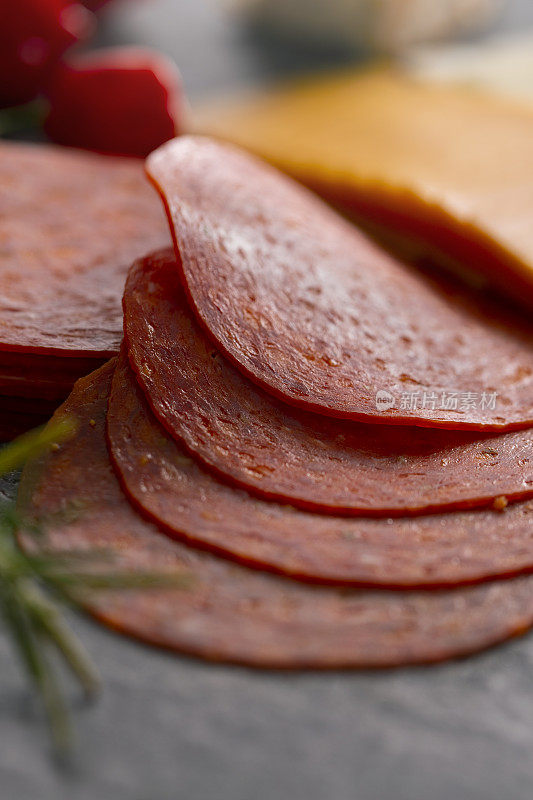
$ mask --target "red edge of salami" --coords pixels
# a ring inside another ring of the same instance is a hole
[[[373,425],[329,418],[284,404],[265,393],[218,353],[196,322],[181,289],[172,252],[160,251],[136,262],[129,273],[124,294],[124,329],[130,362],[157,418],[201,463],[220,478],[247,489],[258,496],[321,513],[348,515],[400,516],[491,505],[495,497],[503,495],[511,502],[533,496],[533,464],[530,456],[533,440],[533,430],[490,434],[413,427]]]
[[[480,430],[513,430],[533,424],[531,343],[532,329],[525,319],[520,325],[489,303],[483,304],[464,290],[459,301],[449,302],[449,291],[389,256],[300,185],[241,150],[205,138],[187,136],[165,144],[147,159],[147,174],[162,198],[171,227],[180,274],[190,303],[202,326],[228,359],[265,390],[284,401],[325,415],[375,423]],[[498,408],[402,407],[399,397],[417,387],[427,393],[500,394]],[[378,392],[388,392],[394,404],[385,410],[374,402]]]
[[[157,645],[213,660],[275,668],[385,667],[413,663],[427,663],[467,655],[524,632],[533,623],[533,578],[520,578],[442,592],[349,590],[310,586],[245,568],[168,540],[130,508],[118,485],[107,456],[105,440],[105,413],[113,367],[111,363],[77,384],[70,398],[56,414],[76,416],[79,425],[77,435],[24,469],[18,512],[31,519],[55,515],[54,523],[46,527],[43,539],[22,538],[23,544],[34,551],[39,545],[63,553],[107,548],[116,557],[112,567],[130,571],[181,570],[191,583],[179,589],[135,590],[95,594],[83,602],[88,611],[112,628]],[[62,525],[57,512],[67,513],[70,504],[78,509],[77,515],[66,515]]]
[[[348,519],[307,513],[290,506],[263,501],[221,482],[197,465],[156,420],[133,374],[124,350],[118,359],[111,387],[106,426],[110,458],[125,493],[134,507],[172,537],[230,558],[238,562],[310,582],[394,588],[404,587],[442,587],[512,576],[533,571],[532,501],[510,505],[504,513],[491,510],[468,511],[414,518],[381,519],[364,518]]]

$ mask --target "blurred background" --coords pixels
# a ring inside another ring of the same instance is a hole
[[[4,778],[0,779],[0,796],[6,800],[119,799],[240,798],[368,798],[488,800],[509,796],[516,800],[531,798],[531,670],[533,663],[531,637],[479,658],[429,671],[413,670],[375,675],[268,675],[202,664],[144,649],[80,620],[79,628],[91,651],[97,655],[106,686],[106,698],[91,715],[79,716],[83,784],[64,785],[52,769],[24,712],[19,673],[3,658],[3,691],[0,697]],[[62,20],[63,34],[49,68],[28,87],[17,84],[21,55],[24,68],[44,66],[48,40],[29,24],[34,18],[23,9],[45,7],[67,10],[72,0],[0,0],[0,137],[44,139],[43,120],[50,103],[53,114],[47,128],[50,139],[66,144],[141,156],[183,129],[183,113],[169,114],[169,97],[182,101],[179,84],[168,74],[159,53],[173,60],[181,73],[184,90],[193,109],[231,93],[268,86],[306,74],[393,58],[423,76],[491,87],[533,102],[533,0],[108,0],[84,0],[87,16]],[[117,52],[132,45],[154,50],[125,67]],[[147,123],[146,138],[130,140],[124,121],[132,116]],[[96,64],[76,63],[77,54],[99,54],[110,47],[114,52]],[[0,656],[8,647],[0,638]]]
[[[533,3],[529,0],[16,0],[0,0],[0,137],[42,139],[42,129],[53,142],[111,153],[143,157],[168,138],[187,129],[187,99],[193,106],[248,88],[258,89],[302,75],[389,60],[423,76],[487,86],[521,98],[533,99]],[[183,76],[182,89],[175,66]],[[134,141],[132,125],[138,130]]]
[[[437,40],[481,44],[494,37],[518,33],[517,49],[517,80],[526,81],[533,87],[533,3],[529,0],[119,0],[118,0],[102,9],[100,30],[95,41],[96,45],[139,43],[157,47],[175,60],[182,74],[186,90],[192,100],[209,98],[218,92],[270,83],[302,73],[363,62],[374,54],[403,53],[416,45]],[[524,75],[521,67],[528,52],[531,56],[528,75]],[[530,30],[532,38],[521,41]]]

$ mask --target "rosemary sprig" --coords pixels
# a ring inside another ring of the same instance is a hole
[[[39,428],[22,435],[0,450],[0,477],[22,467],[26,461],[35,457],[44,451],[46,447],[65,440],[74,434],[76,427],[74,421],[66,417],[53,424]]]
[[[68,705],[51,658],[51,649],[57,652],[81,686],[87,699],[95,697],[101,685],[98,672],[81,643],[67,625],[62,614],[61,605],[75,604],[91,591],[185,586],[189,581],[185,574],[124,573],[113,571],[112,555],[106,552],[72,553],[41,552],[37,554],[25,553],[18,547],[16,539],[17,531],[28,530],[34,535],[38,531],[34,523],[27,526],[18,518],[13,504],[7,503],[0,513],[0,612],[15,648],[33,686],[40,697],[49,726],[54,752],[62,761],[71,753],[73,734]],[[26,434],[0,450],[0,476],[10,473],[49,447],[73,434],[76,427],[67,418],[53,425]]]

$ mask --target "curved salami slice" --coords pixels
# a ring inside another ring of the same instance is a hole
[[[108,460],[104,436],[105,412],[112,367],[108,366],[79,383],[61,411],[80,419],[76,437],[25,469],[21,489],[20,513],[55,521],[41,537],[26,543],[28,547],[74,553],[102,548],[114,555],[113,568],[134,571],[182,571],[190,578],[186,586],[179,589],[101,592],[83,600],[89,611],[111,627],[151,643],[209,659],[242,663],[262,667],[314,668],[379,667],[440,660],[468,654],[525,631],[533,622],[533,579],[525,577],[456,590],[432,592],[414,591],[393,592],[312,587],[242,567],[169,540],[132,510],[121,491]],[[66,514],[71,504],[79,513]]]
[[[156,421],[123,354],[119,358],[113,380],[107,419],[107,431],[111,457],[130,500],[172,535],[215,550],[240,561],[312,581],[388,586],[441,586],[485,579],[533,569],[533,501],[512,505],[504,512],[479,510],[415,518],[389,519],[346,519],[306,513],[292,507],[256,499],[244,491],[227,486],[199,467]]]
[[[0,146],[0,297],[2,310],[0,324],[0,350],[30,351],[60,356],[77,354],[102,357],[118,350],[122,334],[121,299],[125,275],[132,260],[152,248],[166,244],[169,238],[156,196],[144,177],[139,161],[99,156],[42,145],[4,144]],[[75,378],[84,373],[82,364]],[[14,364],[12,374],[18,374]]]
[[[165,201],[180,262],[180,272],[196,315],[222,351],[256,382],[286,402],[328,415],[360,420],[440,427],[484,429],[522,427],[533,423],[533,325],[487,308],[483,310],[463,297],[451,297],[437,285],[391,257],[300,185],[241,150],[199,137],[182,137],[164,145],[147,159],[149,173]],[[455,393],[469,400],[464,404],[449,404],[446,398]],[[481,399],[498,394],[496,406]]]
[[[203,463],[218,474],[266,498],[289,502],[304,508],[341,514],[414,514],[439,509],[488,505],[500,494],[515,499],[533,494],[532,430],[486,436],[467,432],[375,425],[333,419],[292,408],[266,394],[220,356],[195,321],[180,286],[172,255],[166,251],[136,262],[129,275],[124,296],[124,321],[131,362],[158,420]]]
[[[344,70],[269,91],[209,104],[197,113],[197,129],[234,143],[265,158],[359,220],[411,257],[423,257],[497,285],[500,290],[533,308],[533,240],[531,218],[533,211],[533,115],[530,103],[514,102],[498,93],[432,80],[418,80],[395,67]],[[500,69],[493,72],[499,83]]]

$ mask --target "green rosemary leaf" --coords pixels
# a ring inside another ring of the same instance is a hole
[[[73,739],[71,725],[67,707],[52,670],[44,653],[42,637],[36,634],[32,627],[23,602],[17,597],[17,593],[9,590],[0,592],[1,610],[23,663],[42,700],[51,733],[55,754],[62,759],[69,754]]]
[[[68,707],[48,656],[47,648],[53,646],[64,660],[87,694],[93,696],[100,686],[98,673],[76,636],[70,631],[61,614],[61,604],[79,605],[91,591],[130,590],[187,587],[191,578],[185,573],[168,572],[150,573],[121,571],[112,552],[101,550],[75,552],[46,550],[46,531],[69,523],[85,513],[85,507],[73,503],[46,518],[24,519],[18,514],[14,502],[0,508],[0,611],[11,634],[13,642],[32,682],[42,701],[49,725],[56,754],[65,757],[71,747],[72,734]],[[0,450],[0,475],[12,472],[53,445],[59,444],[75,432],[75,421],[64,418],[50,423],[44,428],[26,434]],[[16,541],[20,534],[29,545],[34,537],[36,547],[23,552]]]
[[[45,544],[40,544],[38,554],[23,554],[37,573],[51,565],[64,572],[77,569],[88,564],[92,567],[98,565],[107,566],[116,560],[116,555],[112,550],[101,548],[92,548],[76,550],[65,550],[63,551],[51,548],[47,548]]]
[[[45,571],[43,576],[52,587],[69,591],[80,592],[90,590],[122,590],[145,589],[178,588],[185,588],[190,585],[190,576],[184,573],[158,573],[146,572],[130,573],[117,571],[105,573],[75,572],[64,573],[53,570]]]
[[[74,420],[63,418],[56,422],[22,435],[0,450],[0,475],[4,475],[22,467],[26,461],[38,455],[47,447],[65,440],[75,432],[76,426]]]
[[[98,673],[81,643],[69,629],[62,618],[58,609],[35,584],[28,582],[24,588],[24,598],[27,609],[33,623],[38,630],[54,644],[64,658],[83,688],[87,697],[92,697],[99,691],[101,684]]]

